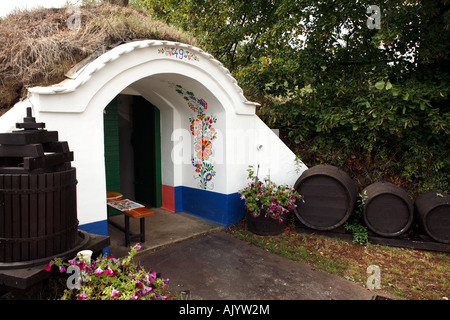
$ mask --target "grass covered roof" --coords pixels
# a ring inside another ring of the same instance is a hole
[[[79,62],[94,54],[100,54],[124,42],[147,39],[175,41],[195,45],[195,39],[179,29],[152,18],[144,12],[131,8],[104,3],[79,8],[79,12],[67,8],[53,9],[37,9],[29,11],[20,11],[0,19],[0,116],[17,102],[26,96],[26,89],[37,85],[42,86],[55,84],[65,79],[65,74]],[[78,18],[81,23],[79,28],[73,28],[74,14],[79,14]]]

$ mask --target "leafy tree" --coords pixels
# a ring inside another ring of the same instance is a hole
[[[231,71],[249,98],[261,103],[259,114],[268,125],[281,128],[282,137],[308,165],[324,162],[348,167],[363,185],[375,180],[389,178],[414,190],[436,189],[449,192],[448,182],[450,175],[449,139],[450,43],[450,2],[436,0],[420,1],[380,0],[300,1],[266,0],[133,0],[130,5],[139,6],[166,22],[180,26],[197,37],[199,46],[213,55]],[[369,6],[378,6],[379,11],[368,11]],[[373,24],[375,17],[379,17],[379,26]]]

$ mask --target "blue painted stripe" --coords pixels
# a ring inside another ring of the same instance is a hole
[[[81,225],[80,226],[79,224],[78,229],[84,231],[88,233],[101,235],[108,236],[108,225],[107,220],[103,220],[95,222]],[[109,247],[105,247],[102,252],[104,256],[109,254]]]
[[[178,212],[183,211],[183,207],[182,203],[183,193],[182,194],[183,187],[181,186],[177,187],[174,187],[174,204],[175,212]]]
[[[240,200],[240,195],[237,193],[230,194],[228,195],[210,191],[181,186],[175,188],[175,212],[182,211],[197,216],[206,220],[220,224],[225,226],[229,226],[242,219],[245,213],[244,206],[244,201]]]
[[[245,213],[244,205],[244,201],[240,199],[239,193],[225,194],[182,186],[174,187],[175,203],[175,212],[182,211],[212,222],[220,224],[227,227],[232,225],[244,217]],[[108,235],[108,227],[107,220],[102,220],[96,222],[80,225],[79,229],[93,234]]]
[[[80,225],[79,225],[78,229],[85,231],[89,233],[95,234],[108,236],[108,227],[107,220],[102,220],[94,222],[86,224]]]

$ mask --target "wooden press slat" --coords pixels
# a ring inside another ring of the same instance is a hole
[[[11,238],[12,236],[12,195],[10,194],[6,194],[4,195],[5,203],[5,235],[4,233],[5,238]],[[12,248],[11,244],[7,244],[6,246],[4,256],[5,254],[5,262],[11,262],[12,260]],[[12,186],[12,182],[11,175],[5,175],[4,178],[4,189],[11,189]]]
[[[53,202],[53,193],[51,192],[47,192],[46,195],[46,219],[45,217],[46,223],[46,234],[52,234],[54,229],[53,224],[54,223],[53,216],[54,209]],[[46,252],[47,256],[51,256],[53,253],[53,239],[49,238],[46,242]],[[48,188],[52,188],[53,186],[53,174],[45,174],[46,180],[46,187]]]
[[[25,193],[20,195],[21,209],[20,221],[21,227],[21,238],[29,238],[29,229],[30,225],[29,224],[30,220],[29,211],[29,199],[30,193]],[[21,260],[29,260],[29,242],[22,242],[21,245]],[[29,189],[29,175],[20,175],[20,185],[21,189]]]
[[[20,217],[21,213],[20,206],[20,195],[16,194],[12,194],[12,238],[21,238],[21,231],[20,224],[21,226]],[[20,261],[21,252],[20,247],[20,243],[13,243],[12,247],[13,253],[13,261]],[[20,189],[20,175],[12,175],[12,189],[16,190]]]
[[[66,192],[64,186],[65,186],[66,176],[66,172],[61,172],[60,175],[60,186],[62,186],[60,192],[59,196],[60,208],[60,228],[65,229],[67,228],[66,205],[65,199],[66,195]],[[61,248],[65,250],[70,246],[68,246],[67,237],[67,232],[60,237]]]
[[[46,233],[45,227],[46,227],[45,223],[46,215],[46,194],[42,192],[38,194],[38,236],[44,236]],[[45,240],[37,240],[38,252],[38,258],[45,258]],[[46,187],[45,174],[39,174],[38,177],[38,188],[43,189]]]
[[[73,192],[72,183],[72,177],[73,171],[72,169],[65,172],[64,179],[64,184],[68,187],[64,188],[63,205],[65,209],[64,214],[66,221],[66,226],[69,227],[73,226],[75,222],[74,219],[73,210],[76,210],[76,203],[74,203],[73,198],[75,197],[72,192]],[[68,234],[66,238],[68,243],[67,244],[69,247],[73,242],[72,235]]]
[[[29,197],[29,215],[30,219],[29,236],[32,237],[36,237],[38,234],[38,196],[36,193],[32,192]],[[38,176],[34,174],[29,176],[29,188],[32,190],[36,190],[38,186]],[[30,249],[30,259],[34,260],[37,259],[37,244],[35,241],[31,241],[29,249]]]
[[[5,227],[6,229],[5,220],[5,206],[4,193],[0,191],[0,238],[5,237]],[[5,260],[5,248],[6,248],[4,243],[0,243],[0,262],[4,262]],[[4,176],[0,174],[0,189],[4,189]]]
[[[67,189],[67,194],[66,199],[68,200],[67,215],[70,219],[70,226],[73,226],[77,224],[77,208],[76,187],[77,183],[76,176],[76,170],[77,169],[73,168],[71,170],[67,171],[68,179],[69,182],[70,180],[70,188]],[[74,244],[77,238],[77,230],[75,230],[71,236],[70,242],[71,240],[72,245]]]
[[[56,233],[64,229],[61,224],[61,201],[60,203],[61,191],[60,187],[61,185],[61,172],[56,173],[52,174],[53,178],[53,184],[55,191],[49,193],[53,193],[53,203],[52,201],[54,207],[53,212],[53,233]],[[53,247],[54,253],[61,252],[61,240],[66,234],[62,234],[55,237],[54,242],[54,249]]]
[[[70,171],[69,176],[69,178],[71,187],[68,189],[69,191],[68,197],[70,206],[69,209],[71,220],[71,225],[73,225],[77,224],[77,215],[76,186],[77,182],[76,177],[76,169],[74,168]],[[76,239],[72,239],[73,242]],[[75,236],[76,238],[76,233]]]

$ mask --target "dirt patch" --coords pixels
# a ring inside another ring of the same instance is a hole
[[[152,18],[142,11],[131,8],[104,3],[79,8],[78,12],[67,8],[55,9],[40,9],[20,11],[0,19],[0,37],[2,41],[0,48],[0,115],[21,99],[26,96],[26,88],[37,85],[44,86],[58,83],[65,78],[65,74],[76,64],[94,53],[98,54],[104,52],[121,43],[141,39],[150,39],[176,41],[195,45],[195,39],[184,32]],[[79,19],[78,26],[73,23],[74,19]]]

